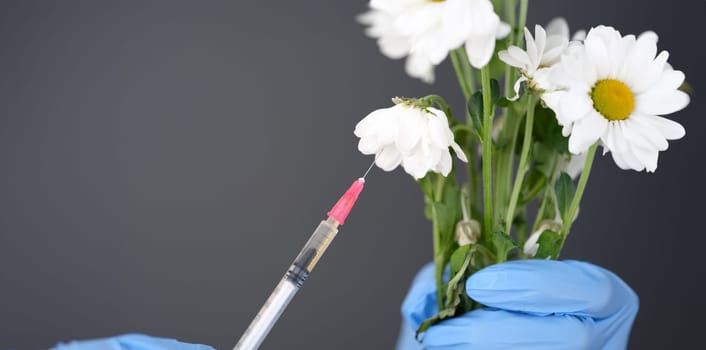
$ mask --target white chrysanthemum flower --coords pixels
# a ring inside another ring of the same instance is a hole
[[[526,82],[528,87],[533,90],[540,92],[551,89],[549,78],[549,73],[552,67],[558,62],[569,46],[569,30],[568,23],[562,18],[556,18],[549,23],[546,30],[540,25],[535,25],[535,33],[534,37],[526,27],[525,31],[526,51],[516,46],[511,46],[506,50],[500,51],[498,54],[500,59],[507,64],[520,70],[521,75],[514,85],[514,89],[516,94],[515,99],[519,98],[519,90],[522,83]]]
[[[432,171],[447,176],[452,168],[452,158],[449,151],[449,146],[453,149],[457,157],[467,163],[467,158],[460,147],[454,140],[454,136],[449,127],[447,117],[444,112],[432,107],[422,108],[407,102],[401,102],[392,107],[375,110],[368,115],[356,125],[354,134],[360,138],[358,148],[360,152],[367,155],[374,154],[376,166],[386,171],[391,171],[401,164],[407,173],[417,179],[424,177],[428,171]]]
[[[623,36],[612,27],[600,26],[590,30],[583,44],[578,49],[566,54],[552,71],[551,80],[560,90],[555,93],[557,99],[548,106],[554,110],[558,121],[564,128],[564,135],[569,137],[569,151],[574,154],[584,153],[591,145],[600,140],[604,148],[604,153],[611,152],[614,160],[621,169],[645,170],[652,172],[657,169],[658,153],[668,148],[668,141],[684,137],[685,131],[680,124],[660,116],[677,112],[689,104],[689,96],[678,89],[685,80],[684,73],[672,69],[667,63],[668,53],[664,51],[657,55],[657,35],[652,32],[646,32],[637,38],[632,35]]]
[[[370,0],[371,10],[358,17],[359,22],[368,26],[366,33],[369,37],[376,38],[381,51],[387,58],[398,59],[407,56],[406,71],[409,75],[429,83],[434,81],[434,67],[442,62],[450,51],[465,44],[472,65],[478,68],[484,66],[489,62],[494,50],[496,38],[501,38],[509,34],[510,26],[501,22],[494,10],[490,0]]]

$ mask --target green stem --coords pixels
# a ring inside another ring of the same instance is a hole
[[[524,137],[519,164],[517,170],[508,208],[505,220],[505,232],[509,235],[512,227],[513,219],[515,215],[515,211],[519,197],[520,191],[528,166],[527,162],[532,143],[532,136],[534,113],[535,109],[536,99],[534,95],[530,94],[527,101],[528,105],[527,116],[526,116]]]
[[[470,64],[470,60],[464,47],[460,47],[462,48],[457,49],[462,66],[464,69],[464,76],[470,87],[471,95],[475,90],[476,86],[474,77],[473,68]]]
[[[475,89],[475,85],[472,70],[464,48],[461,47],[454,50],[450,51],[450,55],[456,76],[464,96],[464,102],[467,103]],[[473,209],[475,205],[473,200],[477,191],[478,186],[476,165],[475,160],[475,153],[476,143],[469,137],[469,141],[467,145],[467,154],[468,160],[467,164],[469,181],[469,185],[471,188],[471,193],[468,198],[468,202],[469,208]],[[466,123],[470,129],[472,123],[466,107]]]
[[[450,55],[451,59],[458,82],[461,87],[466,103],[472,94],[472,90],[470,86],[469,87],[469,82],[466,76],[465,70],[462,65],[462,60],[458,51],[464,48],[461,48],[450,51]]]
[[[568,211],[565,217],[562,218],[563,222],[560,234],[561,242],[559,251],[560,253],[562,249],[574,219],[584,192],[590,174],[598,143],[596,143],[588,149],[587,157],[577,187],[575,194],[572,200]]]
[[[557,167],[559,160],[560,155],[557,154],[554,158],[553,162],[552,167],[551,177],[547,183],[544,195],[540,203],[532,228],[532,232],[534,232],[539,228],[540,222],[544,219],[543,215],[550,197],[551,197],[553,192],[554,186],[558,172],[557,171]],[[522,241],[521,244],[525,244]]]
[[[443,294],[443,286],[444,256],[442,249],[441,234],[439,227],[439,220],[437,211],[435,205],[432,205],[433,235],[434,265],[435,263],[435,276],[437,296],[437,303],[439,310],[442,310],[444,305]],[[433,201],[436,203],[440,202],[443,198],[443,190],[446,179],[446,177],[437,174],[437,180],[436,187],[433,191]]]
[[[505,7],[505,16],[507,21],[510,25],[512,29],[509,35],[509,40],[508,42],[510,46],[514,43],[515,33],[516,19],[517,6],[516,0],[507,0],[504,5]],[[506,65],[505,70],[505,85],[504,83],[505,96],[511,96],[513,87],[512,74],[515,69],[509,65]]]
[[[521,42],[524,38],[524,31],[526,24],[527,15],[528,9],[528,0],[521,0],[520,5],[520,13],[518,26],[517,31],[518,29],[518,34],[515,39],[515,45],[519,46]]]
[[[492,198],[492,148],[493,144],[492,135],[492,122],[493,108],[491,98],[489,68],[487,65],[481,69],[482,82],[483,112],[483,129],[482,152],[483,187],[484,217],[484,231],[488,239],[492,233],[493,227]]]
[[[438,227],[438,217],[437,213],[436,206],[432,206],[433,234],[434,258],[435,270],[436,292],[438,309],[442,310],[444,305],[443,300],[443,292],[442,294],[443,282],[442,278],[443,276],[443,264],[441,251],[441,242],[440,231]]]

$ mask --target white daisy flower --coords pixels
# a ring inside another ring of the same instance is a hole
[[[568,23],[562,18],[556,18],[549,23],[546,30],[540,25],[535,25],[535,33],[534,37],[526,27],[525,31],[526,51],[516,46],[511,46],[506,50],[501,51],[497,54],[501,60],[507,64],[520,70],[521,75],[514,85],[516,95],[513,99],[519,98],[519,90],[522,83],[526,82],[529,89],[540,92],[550,89],[549,73],[551,68],[558,62],[569,46],[569,30]]]
[[[449,146],[453,149],[457,157],[467,163],[467,159],[461,148],[454,140],[453,134],[449,127],[447,117],[444,112],[432,107],[423,108],[415,105],[413,101],[396,99],[396,105],[388,108],[379,109],[372,112],[363,119],[356,125],[354,133],[359,139],[358,150],[365,155],[375,154],[375,165],[386,171],[391,171],[401,164],[407,173],[417,179],[424,177],[428,171],[432,171],[447,176],[452,168],[452,158],[449,151]]]
[[[604,148],[604,153],[611,152],[614,160],[621,169],[646,170],[650,172],[656,171],[659,151],[668,149],[668,140],[678,139],[686,135],[682,125],[660,116],[677,112],[689,104],[689,96],[678,89],[685,79],[684,74],[671,68],[667,63],[668,53],[664,51],[657,55],[657,35],[652,32],[646,32],[637,38],[632,35],[623,36],[612,27],[600,26],[590,30],[583,44],[578,49],[564,55],[551,74],[552,83],[562,89],[555,93],[557,100],[549,107],[554,110],[558,121],[564,128],[564,135],[569,137],[569,151],[574,154],[584,153],[591,145],[600,140]]]
[[[406,70],[409,75],[429,83],[434,81],[433,68],[444,60],[450,51],[465,44],[468,55],[472,65],[480,69],[489,62],[494,50],[496,38],[502,38],[509,34],[511,27],[501,22],[494,10],[490,0],[370,0],[371,10],[358,17],[360,23],[369,26],[366,30],[367,35],[378,40],[378,45],[385,56],[394,59],[398,59],[407,56]]]

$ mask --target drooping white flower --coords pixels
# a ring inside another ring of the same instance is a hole
[[[449,146],[453,149],[457,157],[467,163],[467,158],[460,147],[454,140],[453,134],[449,127],[447,117],[444,112],[432,107],[423,108],[408,102],[398,102],[395,106],[376,110],[370,113],[356,125],[354,134],[360,138],[358,148],[360,152],[367,155],[374,154],[376,166],[386,171],[391,171],[401,164],[406,172],[416,179],[424,177],[428,171],[432,171],[447,176],[452,168],[452,158],[449,151]]]
[[[442,62],[450,51],[465,44],[469,59],[475,67],[480,68],[488,63],[494,50],[496,38],[501,38],[509,34],[509,26],[501,22],[489,0],[370,0],[371,10],[358,17],[359,22],[368,26],[365,34],[378,40],[378,45],[385,56],[396,60],[407,56],[406,71],[409,75],[429,83],[434,81],[434,67]]]
[[[556,18],[549,23],[546,30],[540,25],[535,25],[535,32],[534,37],[526,27],[525,32],[526,49],[524,50],[516,46],[511,46],[506,50],[500,51],[498,54],[500,59],[507,64],[520,70],[521,75],[515,83],[514,88],[516,95],[515,100],[519,95],[519,90],[522,83],[525,81],[530,89],[540,92],[552,89],[549,78],[549,73],[553,66],[558,63],[561,57],[569,47],[569,30],[568,23],[562,18]]]
[[[613,159],[620,168],[651,172],[656,171],[659,151],[668,149],[668,141],[684,137],[685,131],[682,125],[660,116],[677,112],[689,104],[689,96],[678,89],[686,77],[681,71],[674,70],[667,64],[668,54],[665,50],[657,55],[657,35],[652,32],[646,32],[637,38],[632,35],[623,36],[612,27],[600,26],[590,30],[583,44],[563,56],[551,75],[551,81],[558,89],[554,94],[555,100],[549,105],[554,111],[565,136],[569,136],[569,151],[574,154],[584,153],[591,145],[600,140],[606,153],[611,152]]]

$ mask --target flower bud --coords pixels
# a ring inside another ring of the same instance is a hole
[[[480,224],[475,220],[469,219],[471,220],[463,220],[457,223],[455,231],[455,239],[459,246],[478,243],[477,242],[480,235]]]

